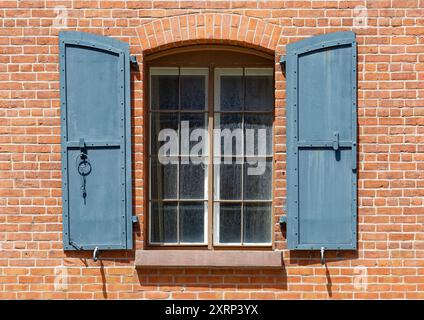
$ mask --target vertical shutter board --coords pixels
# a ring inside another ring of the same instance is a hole
[[[338,32],[317,36],[288,45],[286,60],[287,94],[287,181],[287,239],[289,249],[356,249],[356,178],[356,128],[357,124],[356,105],[356,47],[355,34],[351,32]]]
[[[91,250],[97,247],[102,250],[109,249],[132,249],[131,176],[130,103],[129,48],[127,44],[111,38],[78,32],[61,32],[59,36],[60,61],[62,175],[63,209],[63,238],[65,251],[78,249]],[[82,194],[83,180],[78,169],[81,142],[84,146],[92,169],[86,177],[86,195],[85,202]]]

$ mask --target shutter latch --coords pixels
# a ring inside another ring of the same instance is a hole
[[[79,141],[79,146],[81,153],[85,153],[86,146],[84,138],[80,138]]]
[[[84,142],[84,138],[80,138],[79,142],[80,154],[78,158],[77,156],[77,162],[79,157],[80,158],[79,163],[78,161],[77,168],[78,172],[81,177],[81,187],[82,195],[84,202],[84,206],[86,203],[87,194],[86,189],[86,176],[89,175],[92,169],[91,164],[88,158],[85,141]]]
[[[339,134],[336,130],[333,134],[333,148],[336,152],[339,148]]]

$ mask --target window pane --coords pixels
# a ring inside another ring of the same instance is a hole
[[[241,199],[242,185],[242,164],[237,162],[236,158],[230,158],[225,159],[223,157],[220,161],[221,163],[215,165],[215,200],[234,200]],[[227,165],[227,161],[229,162]]]
[[[205,222],[204,220],[206,205],[202,202],[181,202],[180,205],[180,219],[179,223],[180,229],[180,242],[201,243],[205,242],[204,235]]]
[[[159,203],[153,202],[151,205],[151,241],[156,243],[163,242],[173,243],[177,242],[177,203]]]
[[[225,203],[215,204],[215,208],[219,213],[219,243],[241,243],[241,204]]]
[[[238,114],[217,114],[215,118],[216,126],[214,127],[221,129],[221,136],[218,136],[219,140],[214,142],[215,144],[215,150],[214,154],[217,156],[223,155],[228,156],[239,155],[239,156],[243,155],[243,143],[242,122],[242,115]],[[221,148],[220,152],[218,152],[219,148],[220,144]]]
[[[247,158],[244,167],[244,199],[253,200],[272,200],[272,160],[268,158],[268,159],[261,158],[257,159],[253,158]]]
[[[206,114],[202,113],[186,113],[182,112],[180,118],[181,116],[181,121],[180,126],[181,128],[180,133],[181,131],[180,137],[181,141],[180,144],[181,148],[180,153],[182,155],[190,155],[190,151],[192,150],[193,146],[197,145],[203,138],[195,137],[199,140],[193,141],[192,142],[190,138],[193,130],[198,129],[202,129],[206,130],[205,134],[207,134]],[[203,141],[204,148],[206,149],[206,155],[208,146],[206,142],[207,141]],[[188,128],[185,130],[183,129]]]
[[[260,155],[264,155],[263,152],[266,152],[266,155],[272,155],[272,149],[273,137],[272,133],[273,121],[273,115],[245,114],[244,126],[245,130],[245,152],[248,156],[253,150],[254,155],[258,155],[258,151],[260,151]],[[248,135],[247,130],[253,131],[253,135]],[[249,139],[248,137],[252,137],[254,139]]]
[[[207,182],[207,165],[202,164],[194,164],[190,162],[184,165],[185,160],[188,162],[188,159],[181,158],[180,173],[180,199],[205,199],[205,185]]]
[[[206,85],[205,76],[199,75],[185,75],[180,77],[181,85],[181,109],[198,110],[204,110],[206,107],[205,99],[206,97]]]
[[[245,203],[244,206],[243,220],[244,228],[244,243],[271,243],[271,204],[255,204]]]
[[[173,161],[167,164],[161,164],[156,157],[151,159],[151,177],[150,175],[151,197],[153,199],[177,199],[177,185],[178,163],[177,165],[178,157],[172,158]]]
[[[274,102],[274,94],[273,96],[274,89],[273,76],[246,76],[245,79],[246,93],[245,110],[250,111],[272,111]]]
[[[151,75],[151,109],[174,110],[178,109],[178,75]]]
[[[242,110],[244,94],[243,93],[243,85],[242,76],[221,76],[220,81],[221,86],[220,87],[220,111],[235,111]]]
[[[175,130],[175,133],[178,134],[178,114],[174,113],[151,113],[151,154],[157,154],[160,146],[164,145],[169,140],[169,136],[167,141],[159,141],[159,132],[164,129],[170,129]]]

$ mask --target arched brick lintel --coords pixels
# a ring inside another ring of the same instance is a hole
[[[137,28],[141,49],[145,55],[147,54],[170,48],[193,44],[217,43],[230,44],[253,48],[274,54],[281,38],[282,28],[277,25],[265,22],[257,18],[234,14],[208,13],[201,14],[192,14],[156,19]]]

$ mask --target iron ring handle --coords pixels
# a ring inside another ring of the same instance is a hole
[[[90,174],[92,170],[92,167],[90,162],[85,159],[81,161],[80,161],[77,168],[78,172],[81,176],[86,176]],[[83,163],[87,169],[88,167],[88,171],[83,171],[84,165],[83,167]]]

